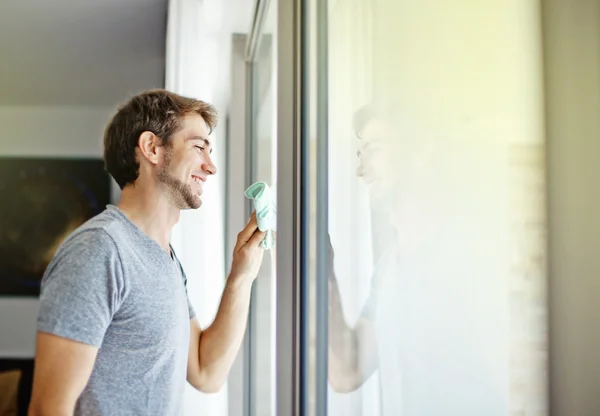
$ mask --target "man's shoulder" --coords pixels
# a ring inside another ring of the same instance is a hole
[[[57,254],[63,252],[87,250],[93,250],[98,253],[102,251],[111,251],[116,249],[115,240],[125,233],[123,225],[116,216],[107,209],[88,220],[75,229],[70,235],[66,237],[57,250]]]
[[[109,232],[110,228],[110,221],[106,221],[102,213],[83,224],[76,229],[60,243],[46,269],[42,281],[42,289],[49,280],[59,276],[71,279],[75,276],[82,278],[86,278],[92,275],[96,275],[99,271],[107,269],[116,270],[120,269],[120,255],[117,245]],[[86,279],[91,285],[96,279]]]
[[[121,217],[109,207],[108,208],[86,221],[73,231],[65,241],[66,244],[68,242],[75,243],[82,240],[93,240],[96,238],[101,240],[110,237],[114,240],[117,240],[131,233]]]

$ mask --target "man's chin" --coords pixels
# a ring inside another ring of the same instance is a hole
[[[199,197],[197,200],[193,201],[193,203],[189,203],[187,208],[185,209],[189,209],[193,210],[198,209],[202,206],[202,201]]]
[[[189,195],[184,195],[180,203],[181,205],[180,209],[183,210],[194,210],[200,208],[202,205],[202,200],[199,195],[187,194]]]

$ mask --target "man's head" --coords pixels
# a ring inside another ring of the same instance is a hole
[[[158,190],[180,209],[198,208],[201,204],[202,183],[211,175],[217,173],[211,158],[212,145],[209,136],[216,125],[217,114],[213,106],[202,101],[182,96],[163,90],[153,90],[135,96],[120,108],[106,128],[104,139],[104,157],[106,169],[122,189],[140,184],[151,187]]]
[[[452,158],[452,149],[444,135],[440,134],[442,123],[439,116],[429,108],[415,105],[407,106],[396,104],[383,107],[376,105],[368,105],[362,108],[355,114],[354,129],[359,139],[358,153],[359,163],[357,174],[368,184],[372,207],[388,215],[396,228],[402,232],[404,238],[417,239],[448,210],[439,208],[447,206],[447,196],[451,187],[451,170],[448,166]]]
[[[356,175],[363,179],[368,188],[372,202],[379,204],[391,192],[394,161],[394,154],[391,150],[390,142],[392,138],[391,126],[386,120],[382,108],[374,104],[370,104],[361,108],[355,113],[353,123],[354,131],[359,140],[357,154],[359,163]]]
[[[432,181],[430,177],[437,170],[432,158],[433,138],[427,122],[423,122],[421,117],[427,118],[410,110],[405,110],[399,105],[367,104],[355,113],[353,126],[359,142],[357,154],[359,159],[357,173],[368,187],[372,203],[378,207],[397,210],[399,205],[408,198],[415,200],[427,193]]]

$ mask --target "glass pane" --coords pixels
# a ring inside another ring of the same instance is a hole
[[[318,195],[319,201],[328,201],[330,249],[328,340],[328,413],[332,415],[458,415],[465,416],[526,414],[547,415],[547,351],[545,185],[541,51],[539,36],[539,5],[493,0],[467,5],[461,2],[418,3],[397,1],[341,0],[329,1],[327,17],[327,65],[316,69],[327,70],[328,154],[328,195]],[[314,39],[319,28],[310,24]],[[319,158],[311,158],[311,172]]]
[[[250,68],[251,88],[251,110],[249,123],[251,130],[252,167],[251,182],[264,181],[270,188],[273,199],[277,199],[276,144],[276,94],[276,1],[270,1],[258,42],[255,59]],[[251,383],[250,390],[251,410],[250,414],[264,416],[275,415],[275,288],[276,278],[275,249],[265,256],[262,268],[254,286],[251,313]]]

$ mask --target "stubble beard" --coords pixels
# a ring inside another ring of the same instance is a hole
[[[176,207],[181,210],[188,209],[198,209],[202,205],[202,201],[199,195],[193,191],[191,186],[181,181],[170,173],[170,167],[172,155],[170,150],[165,154],[165,161],[163,169],[158,174],[158,179],[167,191],[169,197]]]

